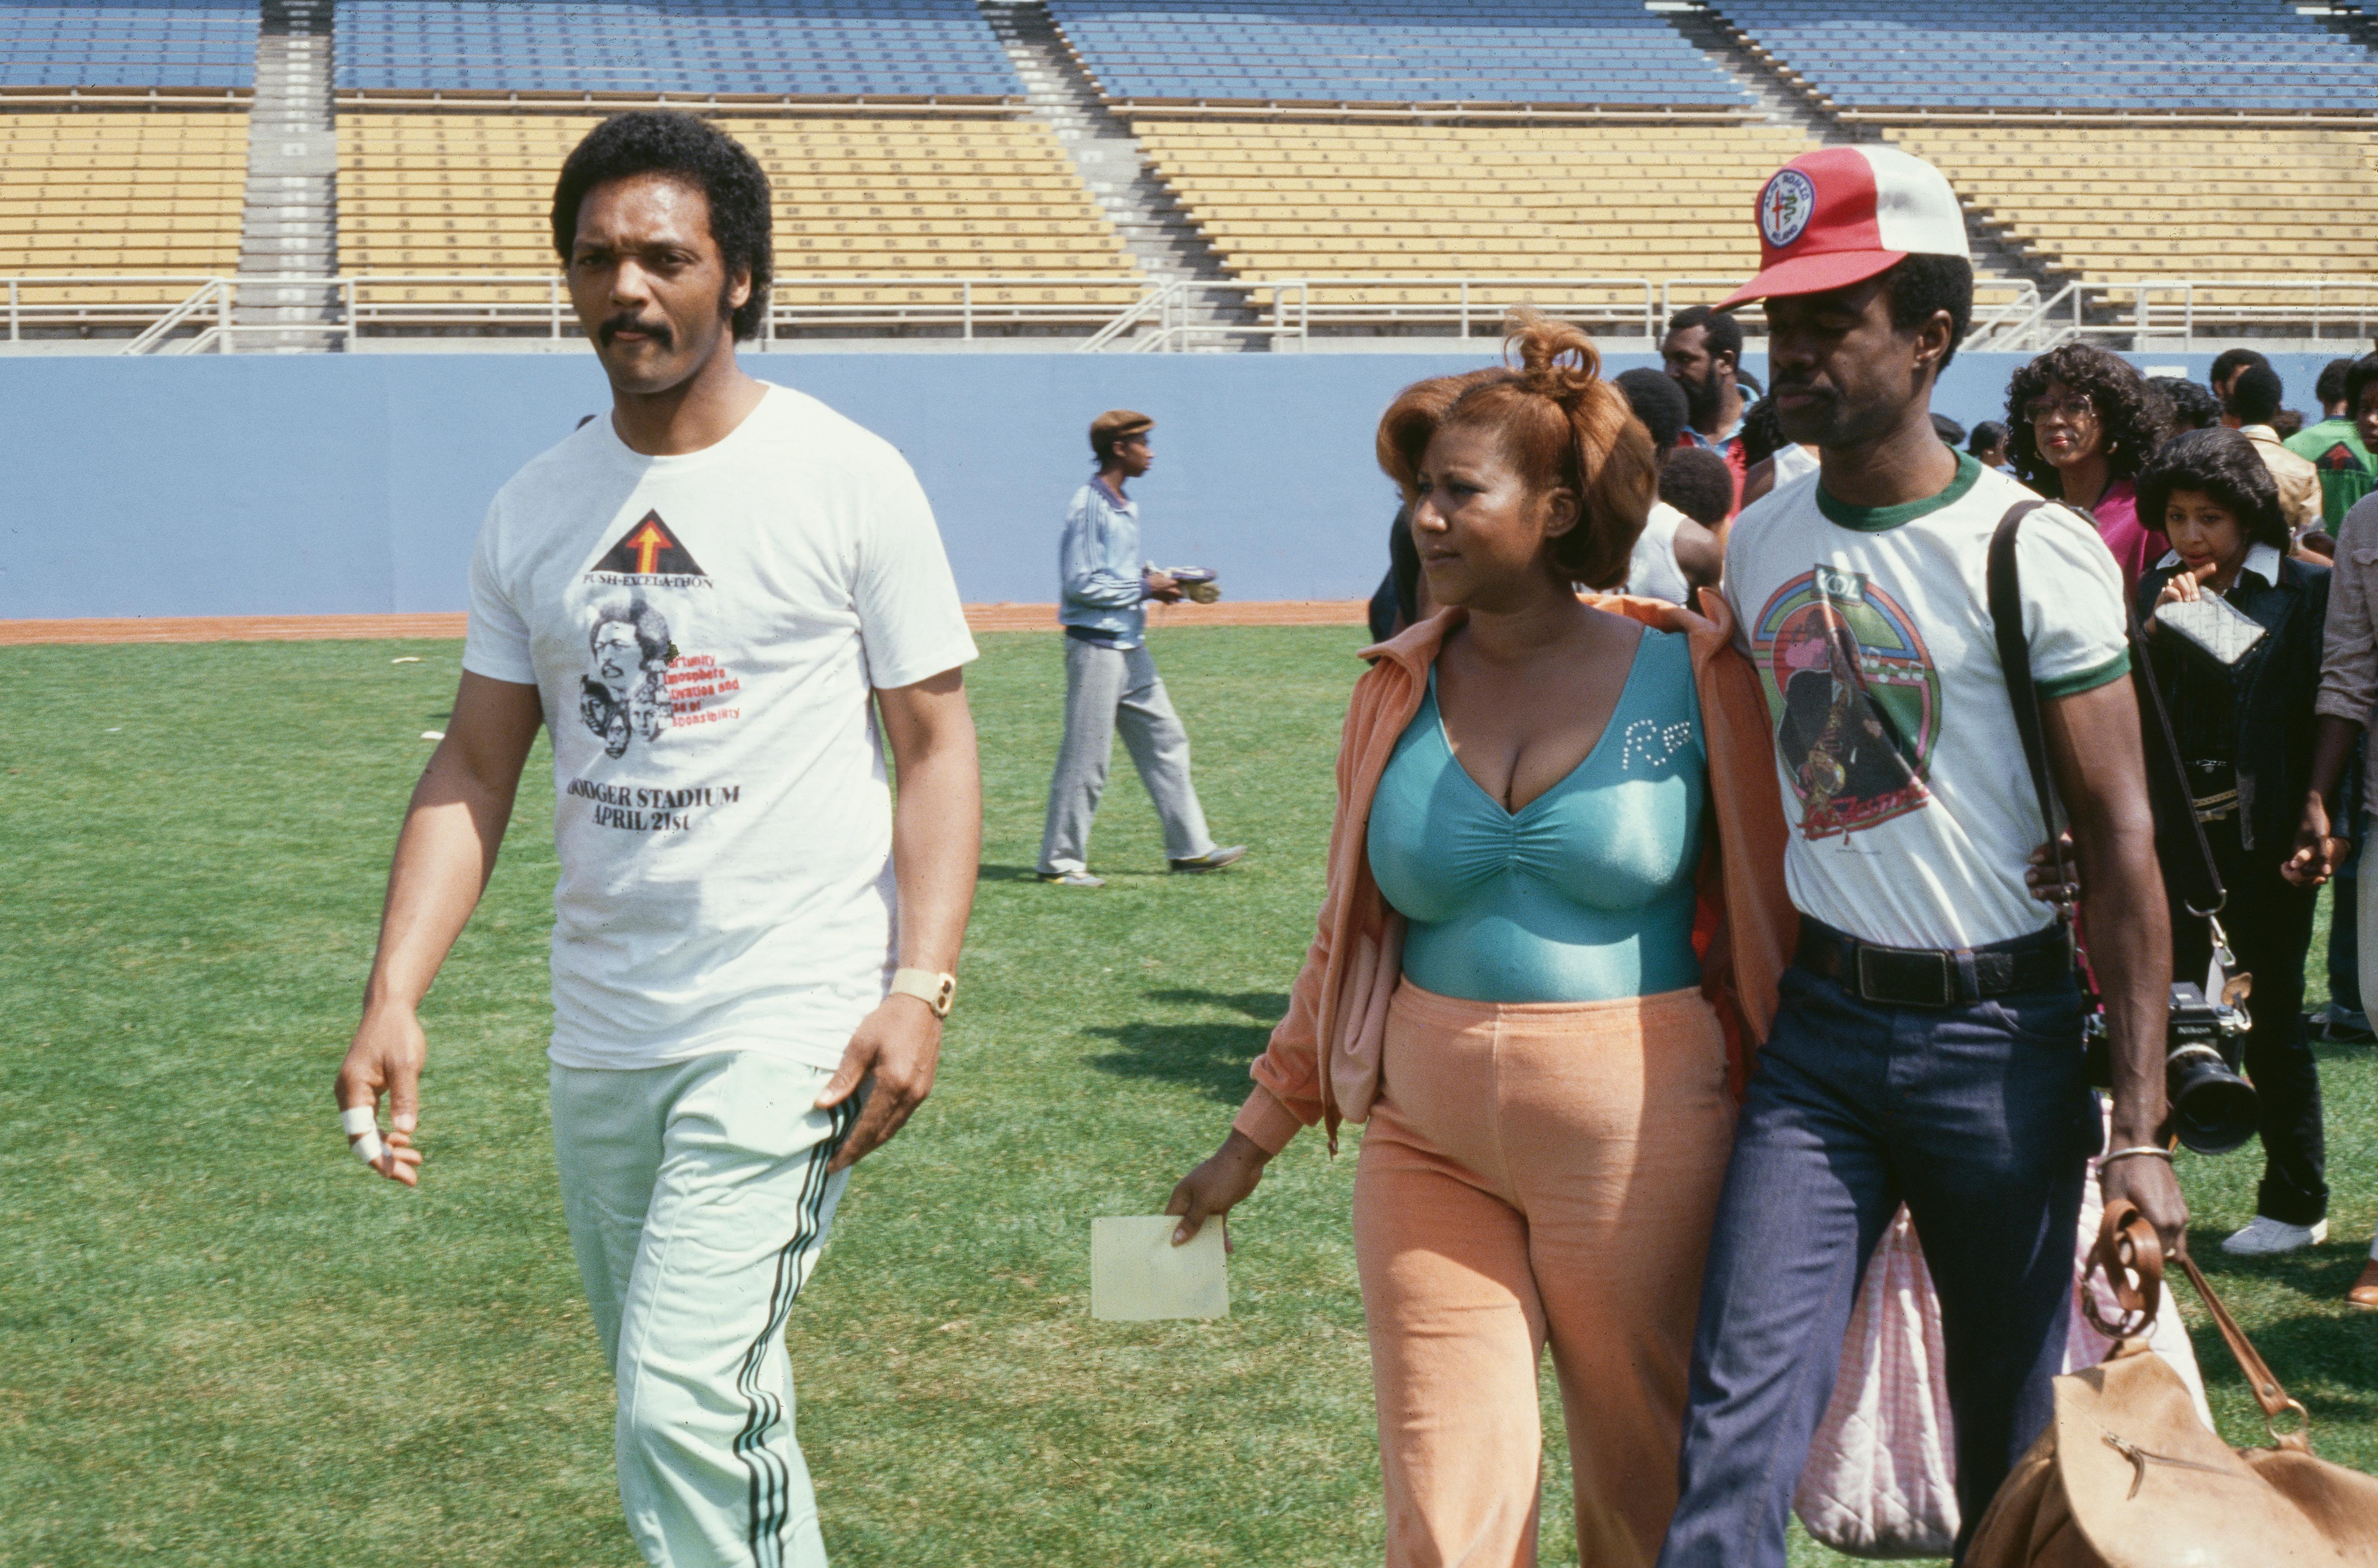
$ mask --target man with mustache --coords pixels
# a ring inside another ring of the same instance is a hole
[[[1676,444],[1710,449],[1724,459],[1732,472],[1737,508],[1748,459],[1741,427],[1746,403],[1741,386],[1740,359],[1744,335],[1734,317],[1705,305],[1694,305],[1674,314],[1660,350],[1666,373],[1686,393],[1689,419]]]
[[[981,786],[961,667],[976,655],[929,504],[891,445],[812,399],[743,373],[734,346],[764,320],[772,264],[768,178],[746,149],[692,114],[639,110],[606,120],[567,159],[550,216],[576,313],[611,383],[614,406],[523,468],[495,497],[472,561],[470,622],[454,714],[414,793],[396,850],[363,1018],[336,1083],[350,1143],[380,1175],[413,1187],[426,1038],[415,1011],[490,876],[533,739],[550,715],[558,880],[552,952],[551,1119],[567,1227],[619,1396],[615,1452],[629,1530],[655,1565],[823,1565],[815,1504],[793,1427],[786,1318],[818,1259],[852,1165],[896,1132],[931,1089],[979,860]],[[879,738],[888,740],[901,786],[892,804]],[[383,1095],[394,1114],[384,1143],[376,1114]]]
[[[1778,726],[1788,888],[1802,918],[1797,951],[1744,1102],[1705,1274],[1680,1466],[1682,1497],[1659,1561],[1663,1568],[1783,1568],[1790,1499],[1837,1373],[1838,1349],[1866,1261],[1901,1203],[1912,1211],[1941,1302],[1964,1539],[2049,1413],[2049,1379],[2060,1371],[2085,1160],[2100,1146],[2100,1114],[2084,1067],[2082,1004],[2066,929],[2026,889],[2026,860],[2046,834],[1986,606],[1986,551],[2000,519],[2030,492],[1941,443],[1928,401],[1970,320],[1973,278],[1958,198],[1933,167],[1886,145],[1866,143],[1804,154],[1769,180],[1758,204],[1764,267],[1725,306],[1765,301],[1772,400],[1785,437],[1820,449],[1820,474],[1754,502],[1733,534],[1724,588]],[[2113,1145],[2100,1166],[2106,1200],[2133,1199],[2177,1250],[2187,1215],[2161,1137],[2168,930],[2148,808],[2118,566],[2085,519],[2052,505],[2025,517],[2018,539],[2024,636],[2044,710],[2046,738],[2083,871],[2089,954],[2103,989],[2115,1067]],[[1882,756],[1884,714],[1906,784],[1877,810],[1832,810],[1839,772],[1803,776],[1819,721]],[[1796,699],[1821,645],[1827,681],[1868,736]]]

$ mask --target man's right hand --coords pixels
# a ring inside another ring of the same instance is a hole
[[[369,1004],[334,1083],[338,1108],[377,1107],[383,1094],[389,1098],[390,1131],[387,1138],[389,1155],[372,1167],[383,1176],[410,1187],[417,1185],[422,1155],[413,1144],[419,1113],[419,1083],[426,1050],[426,1035],[410,1006]]]
[[[1168,604],[1178,603],[1183,596],[1182,590],[1177,580],[1165,572],[1144,572],[1144,593],[1147,598]]]
[[[1233,1130],[1217,1153],[1195,1167],[1176,1185],[1163,1213],[1183,1217],[1171,1240],[1176,1247],[1195,1238],[1207,1218],[1222,1216],[1256,1189],[1270,1155],[1239,1131]]]
[[[2133,1203],[2156,1231],[2166,1258],[2177,1258],[2185,1252],[2190,1212],[2170,1161],[2151,1156],[2134,1156],[2099,1167],[2098,1175],[2102,1200],[2108,1206],[2123,1198]]]
[[[2349,848],[2346,841],[2330,833],[2330,819],[2321,796],[2315,793],[2307,798],[2293,852],[2280,868],[2284,879],[2296,885],[2316,887],[2329,880]]]

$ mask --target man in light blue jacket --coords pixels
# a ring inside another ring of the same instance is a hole
[[[1104,885],[1087,867],[1087,844],[1103,788],[1118,727],[1161,819],[1171,870],[1177,872],[1216,871],[1244,856],[1244,846],[1215,846],[1191,781],[1188,740],[1145,643],[1145,601],[1177,602],[1183,593],[1172,577],[1142,568],[1137,507],[1123,493],[1126,482],[1145,474],[1153,461],[1147,442],[1154,420],[1129,410],[1111,410],[1093,421],[1089,437],[1099,472],[1072,497],[1061,545],[1061,619],[1065,634],[1067,692],[1064,735],[1052,779],[1039,866],[1039,880],[1077,888]]]

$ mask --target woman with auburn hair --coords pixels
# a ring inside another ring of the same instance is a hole
[[[1368,620],[1373,641],[1381,643],[1432,614],[1436,607],[1428,602],[1410,527],[1411,506],[1405,500],[1390,526],[1388,571],[1370,602]],[[1396,406],[1406,411],[1407,417],[1424,420],[1432,426],[1469,387],[1483,381],[1507,377],[1512,373],[1497,366],[1428,378],[1407,387],[1399,395]]]
[[[1745,1023],[1763,1033],[1794,927],[1780,877],[1784,829],[1762,702],[1722,604],[1707,594],[1711,619],[1655,602],[1578,596],[1622,579],[1655,491],[1652,442],[1576,328],[1528,317],[1508,336],[1518,370],[1471,385],[1447,408],[1411,389],[1381,419],[1377,455],[1411,503],[1412,536],[1437,613],[1376,649],[1352,696],[1338,763],[1339,805],[1317,933],[1227,1142],[1173,1189],[1178,1243],[1252,1193],[1267,1163],[1305,1125],[1368,1120],[1354,1182],[1353,1227],[1375,1376],[1390,1565],[1533,1563],[1542,1474],[1536,1368],[1550,1343],[1569,1429],[1580,1556],[1591,1564],[1650,1564],[1672,1511],[1699,1278],[1731,1138]]]
[[[2093,345],[2069,342],[2016,369],[2008,388],[2012,463],[2019,478],[2041,496],[2086,509],[2122,569],[2126,587],[2134,589],[2144,569],[2169,549],[2154,519],[2141,519],[2134,479],[2171,432],[2172,413],[2163,395],[2120,357]]]

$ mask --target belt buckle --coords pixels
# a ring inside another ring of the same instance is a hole
[[[1856,947],[1856,972],[1859,993],[1864,1000],[1895,1001],[1900,999],[1876,996],[1868,963],[1869,955],[1880,952],[1897,958],[1920,958],[1931,960],[1937,967],[1940,978],[1940,999],[1936,1002],[1910,1002],[1903,1005],[1935,1005],[1945,1008],[1955,1005],[1958,999],[1950,954],[1935,950],[1890,949],[1861,942]]]

